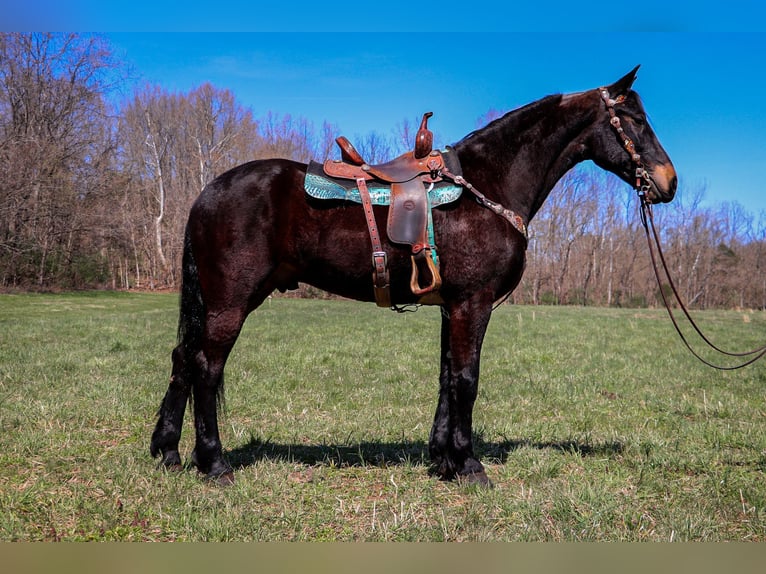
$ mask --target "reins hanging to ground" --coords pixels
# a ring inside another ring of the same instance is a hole
[[[693,319],[681,298],[669,272],[654,221],[650,193],[652,183],[651,176],[647,171],[633,141],[627,134],[621,125],[621,121],[615,110],[615,106],[624,102],[624,97],[612,98],[606,88],[600,88],[599,92],[609,114],[611,125],[620,139],[623,146],[630,156],[635,166],[635,182],[634,187],[639,196],[642,222],[646,234],[652,265],[662,299],[675,329],[685,345],[694,356],[706,365],[719,370],[736,370],[749,365],[766,355],[766,345],[750,351],[738,353],[726,351],[713,344],[704,334]],[[680,328],[663,288],[655,251],[655,245],[668,283],[680,308],[695,331],[708,346],[724,356],[748,359],[736,366],[721,366],[708,361],[695,351]]]
[[[652,266],[663,302],[675,329],[685,345],[694,356],[706,365],[719,370],[736,370],[754,363],[766,354],[766,345],[746,352],[730,352],[722,349],[710,341],[693,319],[681,298],[669,272],[668,266],[662,250],[658,232],[654,223],[652,206],[643,193],[639,190],[641,218],[647,239]],[[657,260],[657,255],[659,257],[665,276],[679,307],[695,331],[708,346],[719,353],[729,357],[748,358],[745,362],[732,366],[723,366],[712,363],[701,356],[691,345],[682,331],[677,321],[662,285],[662,281]]]

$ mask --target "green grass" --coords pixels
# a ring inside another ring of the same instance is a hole
[[[437,396],[439,312],[431,307],[402,316],[367,305],[338,301],[270,300],[249,318],[227,368],[227,401],[220,425],[227,454],[238,469],[234,487],[218,488],[201,481],[194,472],[165,473],[147,453],[155,412],[167,385],[177,315],[175,295],[90,293],[63,295],[0,295],[0,540],[367,540],[371,541],[512,540],[766,540],[766,361],[737,372],[716,372],[695,361],[681,345],[662,311],[504,306],[495,312],[484,347],[480,391],[474,414],[475,444],[496,487],[492,491],[440,482],[428,476],[427,441]],[[713,339],[735,350],[766,342],[766,313],[710,312],[696,315]],[[191,452],[192,430],[187,416],[181,452]]]

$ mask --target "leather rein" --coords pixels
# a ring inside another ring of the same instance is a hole
[[[606,106],[610,116],[610,123],[617,133],[636,167],[636,179],[634,187],[640,199],[641,220],[646,236],[653,269],[664,305],[675,329],[686,347],[696,358],[709,367],[726,371],[740,369],[753,363],[766,355],[766,345],[746,352],[729,352],[718,347],[708,339],[691,316],[678,291],[670,273],[661,245],[658,233],[654,223],[652,204],[649,197],[652,181],[644,166],[632,140],[624,131],[620,124],[620,120],[613,107],[625,100],[624,95],[612,100],[606,88],[600,88],[599,93]],[[683,333],[673,312],[666,294],[663,289],[657,257],[659,257],[664,274],[679,307],[695,331],[710,348],[725,356],[745,359],[742,363],[732,366],[721,366],[708,361],[695,351]]]

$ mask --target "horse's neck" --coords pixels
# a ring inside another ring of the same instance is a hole
[[[540,208],[557,181],[576,164],[586,159],[583,135],[587,127],[592,124],[596,108],[587,102],[587,93],[568,96],[551,96],[509,113],[456,144],[455,148],[463,166],[465,178],[485,194],[530,221]]]

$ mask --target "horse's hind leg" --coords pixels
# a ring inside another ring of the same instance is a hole
[[[193,380],[197,372],[194,362],[195,356],[200,349],[204,326],[205,308],[202,298],[198,270],[191,246],[191,237],[187,229],[184,241],[183,264],[183,279],[181,292],[178,334],[178,345],[172,353],[172,372],[169,386],[159,408],[157,422],[150,442],[150,452],[153,457],[162,456],[161,466],[172,469],[180,469],[182,464],[178,449],[182,428],[184,414],[190,395]]]
[[[151,455],[162,456],[161,466],[173,469],[181,468],[181,459],[178,448],[185,409],[191,395],[193,401],[195,432],[195,446],[192,455],[192,464],[202,473],[222,484],[233,483],[232,468],[224,458],[218,427],[218,404],[223,394],[223,375],[226,362],[241,329],[249,309],[242,304],[230,306],[218,301],[212,301],[202,316],[197,316],[198,308],[182,314],[181,342],[172,353],[173,369],[170,384],[160,407],[158,420],[151,441]],[[225,299],[247,301],[247,296]]]
[[[162,456],[161,466],[173,470],[179,470],[183,467],[178,447],[180,439],[184,414],[189,397],[191,388],[189,377],[189,371],[186,367],[186,359],[183,342],[174,349],[172,356],[172,372],[168,389],[159,408],[158,419],[152,436],[150,451],[153,457]]]
[[[194,359],[199,373],[193,380],[192,390],[196,438],[191,460],[200,472],[222,484],[233,483],[233,469],[224,457],[218,427],[218,404],[223,394],[223,377],[225,365],[230,352],[238,336],[247,314],[245,309],[235,307],[221,311],[208,313],[202,349]]]

